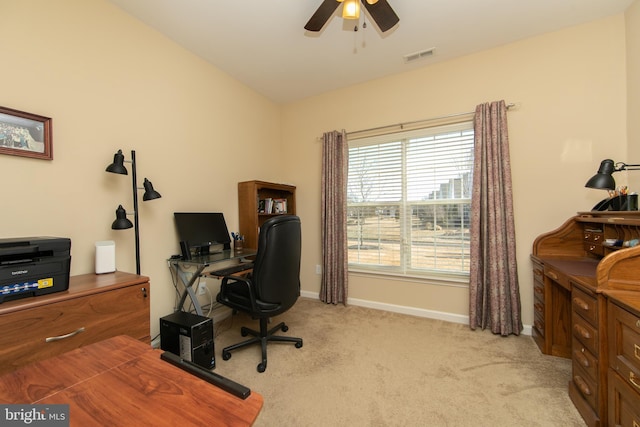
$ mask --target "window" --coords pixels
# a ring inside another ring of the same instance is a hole
[[[400,275],[425,277],[466,278],[469,272],[469,234],[474,134],[472,121],[458,124],[359,139],[349,142],[349,160],[347,206],[348,257],[350,270],[383,272]]]

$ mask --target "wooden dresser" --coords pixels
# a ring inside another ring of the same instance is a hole
[[[129,273],[117,272],[102,275],[88,274],[70,277],[69,290],[37,297],[28,297],[0,304],[0,374],[12,371],[19,367],[35,361],[46,359],[84,345],[100,341],[118,335],[127,335],[149,344],[150,340],[150,299],[149,278]]]
[[[611,317],[608,313],[611,309],[608,294],[618,292],[640,295],[640,245],[631,247],[618,244],[640,238],[640,212],[606,212],[582,212],[568,220],[558,229],[541,235],[534,242],[532,255],[534,279],[534,315],[533,336],[542,353],[572,359],[572,376],[569,381],[569,396],[588,426],[609,426],[610,398],[609,394],[610,373],[609,369]]]

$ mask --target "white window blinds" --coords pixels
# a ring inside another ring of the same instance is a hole
[[[469,274],[469,215],[473,161],[473,123],[466,122],[457,124],[360,139],[350,142],[348,185],[348,227],[350,269],[359,269],[405,275],[419,276]]]

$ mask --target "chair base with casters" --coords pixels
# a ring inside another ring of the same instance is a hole
[[[289,328],[283,321],[272,328],[267,330],[268,318],[260,318],[260,332],[245,327],[241,327],[241,335],[244,337],[248,335],[254,336],[251,339],[226,347],[222,351],[222,357],[225,361],[231,358],[230,352],[247,346],[259,343],[261,346],[262,360],[257,366],[257,371],[262,373],[266,370],[267,364],[267,343],[270,341],[294,343],[296,348],[301,348],[303,345],[303,340],[300,338],[275,335],[277,331],[287,332]]]

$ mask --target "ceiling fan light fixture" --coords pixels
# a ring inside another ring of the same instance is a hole
[[[360,0],[345,0],[343,5],[343,9],[342,18],[347,19],[359,19],[360,13]]]
[[[377,3],[379,1],[377,0],[366,0],[368,4],[372,5]],[[337,0],[339,1],[341,0]]]

